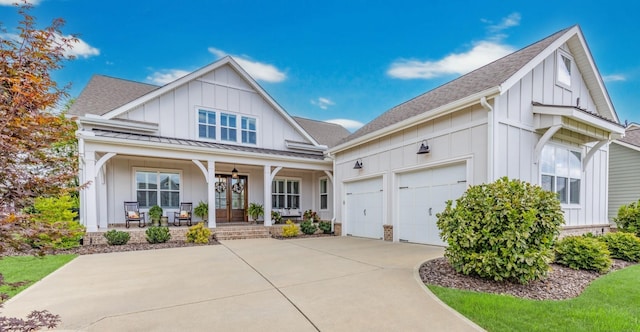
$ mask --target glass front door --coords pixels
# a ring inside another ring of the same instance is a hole
[[[247,186],[248,182],[246,176],[238,176],[236,179],[229,175],[216,175],[215,191],[216,193],[215,201],[216,209],[216,222],[244,222],[248,221],[246,212],[247,206],[247,194],[248,190]]]

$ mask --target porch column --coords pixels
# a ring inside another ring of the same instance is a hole
[[[104,229],[108,228],[107,196],[106,173],[106,165],[103,165],[98,171],[98,175],[95,179],[96,187],[98,191],[97,201],[99,205],[98,208],[99,216],[98,227]]]
[[[264,189],[264,226],[272,226],[271,214],[272,208],[271,185],[272,180],[271,175],[271,165],[264,165],[263,173]]]
[[[215,211],[215,161],[211,160],[208,160],[207,165],[207,182],[208,204],[208,228],[216,228]]]
[[[85,210],[84,216],[85,218],[84,224],[88,232],[96,232],[98,229],[97,199],[96,181],[95,151],[85,151],[84,156],[84,175],[86,181],[90,182],[84,190],[85,192],[85,199],[83,203]]]

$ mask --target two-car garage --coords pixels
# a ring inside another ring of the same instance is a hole
[[[393,195],[386,200],[387,205],[391,204],[389,214],[393,220],[387,224],[392,224],[395,230],[394,240],[436,245],[444,245],[439,236],[436,214],[443,211],[446,205],[446,201],[450,199],[454,200],[463,194],[467,186],[467,168],[465,162],[411,171],[396,174],[394,188],[390,189]],[[346,224],[346,230],[349,235],[378,239],[383,237],[384,205],[385,182],[383,176],[350,182],[345,184]]]

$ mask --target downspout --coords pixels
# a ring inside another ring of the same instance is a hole
[[[332,160],[332,167],[333,175],[332,188],[333,210],[332,214],[333,214],[331,221],[331,228],[332,232],[335,231],[334,226],[334,224],[336,220],[336,210],[337,206],[336,201],[336,165],[335,156],[333,155],[329,152],[326,153],[326,156]]]
[[[494,115],[493,108],[487,101],[486,97],[484,96],[480,99],[480,103],[483,108],[488,111],[487,116],[487,179],[487,183],[490,183],[494,181],[494,143]]]

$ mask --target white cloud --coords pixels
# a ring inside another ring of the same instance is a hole
[[[209,46],[208,51],[219,58],[229,55],[233,57],[236,62],[250,75],[255,79],[268,82],[275,83],[284,81],[286,78],[285,74],[273,65],[251,60],[248,56],[242,55],[231,55],[219,49]]]
[[[184,70],[176,69],[170,69],[168,70],[162,70],[155,72],[146,78],[149,81],[155,84],[164,85],[174,81],[190,73]]]
[[[68,35],[63,37],[71,41],[69,47],[65,47],[64,54],[66,56],[70,56],[86,58],[99,55],[100,53],[99,49],[91,46],[87,43],[81,39],[77,38],[74,41],[73,36]],[[62,36],[56,35],[55,37],[58,42],[62,42],[61,41]]]
[[[433,61],[421,61],[413,59],[404,59],[398,60],[391,64],[387,74],[394,78],[405,79],[427,79],[454,74],[464,74],[478,68],[513,52],[514,48],[505,44],[493,41],[482,41],[475,44],[472,49],[466,52],[450,54],[439,60]]]
[[[501,22],[497,24],[491,24],[494,22],[484,19],[481,20],[482,22],[490,24],[488,27],[489,32],[493,33],[497,33],[502,31],[511,27],[517,26],[520,24],[521,16],[519,13],[515,12],[510,14],[506,17],[502,18]]]
[[[360,122],[355,120],[345,119],[332,119],[330,120],[326,120],[325,122],[341,125],[342,126],[350,131],[354,131],[358,129],[364,125],[364,124]]]
[[[320,97],[315,100],[311,100],[311,104],[315,105],[324,110],[325,110],[330,106],[332,106],[336,104],[328,98]]]
[[[611,82],[622,81],[626,81],[627,77],[621,74],[612,74],[610,75],[606,75],[602,77],[605,82]]]
[[[16,4],[17,3],[22,4],[21,0],[0,0],[0,6],[11,6]],[[36,4],[37,6],[40,2],[40,0],[27,0],[27,4],[28,3],[35,6]]]

